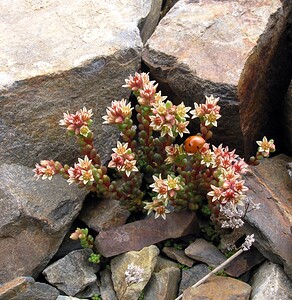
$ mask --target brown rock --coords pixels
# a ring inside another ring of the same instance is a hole
[[[108,257],[134,250],[139,250],[145,247],[170,238],[176,238],[198,232],[198,226],[196,214],[186,211],[185,211],[168,214],[165,220],[161,218],[156,219],[152,216],[146,219],[126,224],[122,226],[101,231],[95,240],[95,247],[103,256]]]
[[[0,247],[1,251],[0,270],[0,283],[8,281],[18,276],[28,276],[37,277],[57,251],[63,239],[71,224],[78,214],[81,209],[83,201],[87,192],[79,189],[75,186],[68,186],[67,182],[62,178],[57,176],[50,182],[35,179],[31,169],[23,166],[5,164],[0,166],[0,172],[2,176],[0,190]]]
[[[222,263],[226,260],[226,257],[212,244],[201,238],[198,238],[185,249],[185,254],[193,259],[197,260],[198,261],[203,262],[210,266],[216,267]]]
[[[233,277],[238,277],[249,271],[255,266],[259,264],[265,260],[265,259],[261,253],[254,247],[253,247],[248,251],[244,251],[241,255],[237,257],[229,264],[225,270],[225,273]]]
[[[283,144],[283,151],[286,155],[292,156],[292,83],[290,83],[288,90],[283,102],[283,106],[282,110],[283,116],[284,117],[280,118],[282,129],[282,134],[281,136]]]
[[[248,300],[250,296],[251,290],[251,286],[241,281],[232,278],[226,277],[217,276],[213,276],[204,283],[195,288],[188,288],[183,294],[183,300],[234,300],[232,299],[241,300]]]
[[[259,166],[253,168],[251,173],[246,178],[246,186],[250,187],[247,196],[252,198],[257,203],[261,204],[260,210],[253,211],[247,214],[246,218],[245,229],[248,234],[255,233],[255,245],[260,252],[267,258],[275,263],[282,264],[287,275],[292,279],[292,241],[291,228],[292,220],[291,216],[292,206],[292,193],[291,180],[286,170],[287,161],[292,160],[284,155],[280,155],[262,162]]]
[[[291,1],[283,0],[281,5],[279,6],[279,1],[260,1],[265,3],[274,7],[274,11],[270,18],[265,30],[258,40],[256,45],[246,62],[238,84],[238,92],[240,103],[240,113],[242,132],[244,137],[245,153],[247,157],[255,154],[257,148],[256,141],[261,140],[264,135],[275,139],[276,144],[280,153],[285,152],[291,156],[291,149],[287,143],[290,139],[290,147],[291,145],[291,123],[286,123],[291,119],[291,115],[287,118],[287,110],[289,105],[291,114],[291,107],[284,98],[291,80],[292,69],[291,52],[291,24],[292,8]],[[252,7],[254,5],[249,1],[245,2]],[[275,7],[280,6],[276,12]],[[258,8],[253,10],[259,12]]]
[[[122,207],[119,201],[110,199],[102,199],[99,201],[94,197],[85,202],[84,206],[80,213],[79,218],[81,220],[89,227],[93,229],[98,232],[107,228],[114,227],[125,224],[126,221],[130,214],[128,210]]]
[[[93,131],[95,132],[97,149],[104,161],[108,158],[119,135],[114,126],[102,125],[102,118],[111,102],[129,96],[129,90],[121,87],[125,79],[140,67],[141,60],[142,42],[139,30],[143,31],[143,38],[146,39],[152,32],[157,23],[162,0],[150,0],[139,2],[132,0],[126,2],[115,0],[109,3],[104,1],[35,1],[19,0],[16,5],[0,0],[0,29],[1,33],[0,48],[0,96],[1,100],[0,123],[0,161],[17,163],[29,166],[42,159],[61,160],[65,163],[71,163],[77,160],[78,148],[74,139],[67,137],[63,129],[58,126],[58,122],[66,111],[73,113],[85,106],[89,109],[93,109],[94,117]],[[142,28],[145,23],[148,29]]]
[[[187,256],[185,254],[183,250],[176,249],[172,247],[164,247],[162,250],[162,252],[166,254],[169,257],[175,260],[181,264],[185,265],[189,267],[192,267],[195,261],[191,259]]]
[[[270,15],[274,13],[281,5],[280,0],[268,1],[264,0],[240,1],[193,1],[183,0],[177,2],[168,13],[160,22],[154,33],[148,41],[142,57],[154,78],[169,97],[176,102],[184,101],[187,106],[193,106],[194,101],[199,102],[205,101],[205,95],[213,94],[221,99],[221,111],[222,117],[219,121],[218,128],[214,129],[213,143],[222,143],[238,150],[239,154],[243,154],[243,138],[241,130],[239,114],[239,100],[237,90],[238,83],[246,61],[257,42],[258,38],[264,31]],[[191,132],[198,132],[198,127],[194,124],[191,128]]]
[[[59,291],[55,288],[45,283],[35,282],[32,277],[18,277],[0,286],[0,300],[22,300],[26,299],[33,300],[54,300],[59,296]]]

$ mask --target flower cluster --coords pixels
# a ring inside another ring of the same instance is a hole
[[[188,117],[187,113],[190,109],[190,107],[185,107],[184,103],[182,103],[178,106],[173,105],[171,101],[164,102],[160,101],[156,101],[158,102],[153,103],[152,111],[153,115],[149,116],[151,121],[150,126],[156,131],[161,131],[161,136],[165,136],[167,134],[172,137],[176,137],[178,133],[182,138],[184,133],[190,133],[187,127],[190,121],[186,121],[187,116]]]
[[[132,112],[131,104],[129,103],[124,99],[123,99],[119,101],[112,101],[111,106],[112,107],[107,108],[106,113],[107,111],[107,115],[102,117],[104,120],[103,124],[122,124],[125,120],[127,118],[131,118]]]
[[[75,163],[73,168],[72,166],[68,171],[69,175],[69,179],[67,180],[69,184],[76,183],[83,183],[84,185],[88,184],[89,185],[93,183],[94,179],[92,170],[93,168],[92,161],[86,156],[85,155],[84,159],[78,158],[78,163]]]
[[[195,103],[195,109],[189,112],[192,114],[192,119],[198,117],[200,120],[202,125],[206,126],[210,126],[211,125],[217,127],[217,120],[222,116],[219,114],[220,110],[220,106],[216,104],[219,102],[219,98],[214,98],[212,94],[210,97],[206,96],[206,103],[202,104],[199,104]]]
[[[131,263],[132,264],[129,264],[126,271],[125,272],[125,279],[127,286],[129,286],[133,284],[138,283],[143,281],[143,277],[144,269]]]
[[[52,160],[44,160],[40,161],[40,164],[35,164],[36,168],[33,170],[35,174],[34,176],[38,178],[37,179],[41,178],[43,179],[47,179],[51,180],[56,173],[62,168],[62,165],[58,162],[56,162]]]
[[[69,114],[69,112],[63,114],[63,118],[64,119],[60,120],[59,125],[64,126],[66,126],[67,130],[68,133],[74,135],[79,135],[79,134],[85,137],[88,137],[89,133],[91,132],[89,128],[92,122],[91,117],[93,116],[92,109],[88,110],[84,107],[80,110],[75,113],[77,114]]]
[[[243,251],[248,251],[251,247],[252,245],[255,241],[254,234],[250,235],[247,235],[245,239],[245,241],[242,245],[242,247],[241,245]]]
[[[114,153],[111,155],[112,159],[109,163],[108,166],[110,168],[116,168],[120,173],[121,171],[125,172],[126,176],[130,176],[131,172],[136,172],[139,170],[136,166],[135,154],[133,153],[132,152],[131,148],[128,148],[128,143],[122,143],[118,141],[117,144],[117,148],[113,148]]]
[[[144,208],[148,211],[149,215],[153,210],[155,213],[155,218],[158,218],[160,216],[165,219],[167,213],[171,212],[166,208],[168,204],[174,201],[177,192],[183,189],[184,182],[181,176],[168,175],[166,179],[162,179],[160,173],[159,177],[153,175],[154,183],[149,186],[152,188],[152,191],[158,194],[154,197],[153,196],[152,202],[143,202],[146,204]]]
[[[213,126],[217,127],[217,120],[221,117],[220,112],[219,99],[212,95],[206,96],[205,103],[194,103],[194,110],[182,103],[176,106],[157,90],[158,85],[155,81],[151,81],[147,73],[136,74],[127,78],[124,86],[132,90],[131,103],[124,99],[112,101],[111,106],[107,108],[103,123],[116,125],[121,134],[121,140],[113,150],[108,167],[117,171],[114,177],[123,179],[118,181],[111,181],[107,174],[107,167],[102,166],[99,155],[94,147],[93,133],[90,129],[91,124],[92,110],[82,109],[73,114],[65,113],[59,124],[66,127],[68,133],[76,136],[83,156],[73,167],[63,166],[58,162],[44,160],[37,164],[34,170],[36,178],[49,179],[59,173],[68,180],[69,184],[75,183],[92,191],[108,194],[119,199],[131,211],[144,208],[148,213],[155,212],[155,218],[160,216],[165,219],[167,213],[176,209],[188,208],[194,211],[208,204],[212,219],[221,222],[222,226],[236,228],[242,224],[241,218],[247,212],[239,207],[246,207],[248,202],[245,194],[248,189],[242,176],[247,172],[247,163],[227,147],[210,145],[207,141],[213,134],[211,130]],[[256,156],[250,159],[250,163],[256,165],[260,159],[275,151],[274,142],[264,137],[262,141],[257,142],[259,146]],[[200,128],[198,133],[187,138],[183,145],[175,144],[175,139],[190,133],[188,127],[190,117],[200,119]],[[132,113],[135,108],[135,115],[138,120],[132,120]]]

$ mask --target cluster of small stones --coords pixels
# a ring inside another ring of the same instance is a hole
[[[98,294],[104,300],[138,299],[142,293],[145,300],[173,300],[183,292],[183,299],[250,299],[255,300],[270,299],[287,300],[292,294],[292,268],[291,207],[292,173],[291,168],[292,127],[291,86],[288,90],[291,77],[291,24],[292,6],[289,0],[216,1],[186,0],[173,1],[151,0],[70,2],[55,0],[4,1],[0,3],[1,52],[0,57],[0,171],[2,175],[0,189],[0,300],[65,300],[89,299]],[[57,125],[64,111],[74,112],[85,106],[94,110],[96,144],[104,162],[108,159],[119,134],[109,126],[102,125],[102,116],[110,102],[128,96],[128,91],[121,89],[124,79],[141,67],[142,60],[165,95],[178,102],[184,101],[187,107],[211,94],[222,99],[222,116],[227,115],[214,134],[214,143],[222,142],[248,156],[254,153],[253,144],[264,135],[274,138],[282,154],[264,162],[247,175],[248,196],[261,205],[261,212],[255,211],[247,215],[244,226],[238,234],[222,236],[222,244],[234,243],[246,234],[255,234],[256,241],[254,247],[240,256],[225,269],[225,276],[214,275],[197,288],[189,288],[227,258],[219,250],[202,237],[195,213],[181,212],[168,215],[166,221],[150,217],[128,223],[129,212],[120,206],[119,199],[97,199],[57,177],[52,182],[34,181],[32,170],[35,162],[47,158],[73,163],[78,155],[76,146]],[[81,249],[79,243],[68,238],[81,222],[90,228],[95,237],[94,249],[103,255],[100,266],[87,261],[92,250]],[[143,270],[139,282],[127,286],[126,273],[131,264]],[[164,243],[169,239],[188,244],[183,250]],[[162,1],[166,5],[160,12]]]

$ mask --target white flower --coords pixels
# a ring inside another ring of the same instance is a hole
[[[248,251],[251,247],[254,241],[255,241],[254,236],[254,234],[250,235],[247,235],[245,239],[245,241],[242,245],[242,247],[241,245],[243,251]]]
[[[125,278],[127,286],[129,286],[135,283],[139,283],[139,282],[143,281],[142,274],[143,276],[144,270],[144,269],[131,263],[132,264],[129,264],[126,271],[125,272]]]

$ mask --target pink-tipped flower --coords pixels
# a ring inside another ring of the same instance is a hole
[[[40,163],[35,165],[36,168],[32,171],[36,174],[34,175],[37,179],[42,178],[44,181],[44,179],[48,179],[51,180],[52,178],[57,172],[55,164],[56,163],[52,160],[42,160]]]
[[[138,168],[136,166],[136,160],[127,160],[127,158],[124,162],[123,167],[122,165],[121,171],[124,171],[128,177],[130,176],[131,172],[137,172],[138,170]]]
[[[262,141],[259,141],[255,142],[259,145],[258,152],[264,157],[268,157],[270,153],[271,152],[275,152],[276,149],[275,148],[274,140],[272,139],[268,141],[266,137],[267,136],[265,136]]]
[[[150,82],[149,77],[149,75],[145,73],[141,73],[141,74],[136,72],[133,78],[132,74],[131,76],[130,74],[129,79],[125,79],[126,83],[123,87],[127,87],[131,89],[133,91],[138,91],[141,89]]]
[[[159,177],[153,175],[154,183],[150,185],[150,186],[154,192],[158,193],[157,198],[159,199],[163,198],[167,198],[168,191],[168,187],[165,181],[161,178],[161,174],[159,174]]]
[[[130,176],[131,172],[135,172],[139,171],[137,167],[136,166],[135,154],[133,153],[131,148],[128,148],[128,143],[122,143],[118,141],[117,143],[117,147],[112,149],[115,152],[111,155],[112,159],[107,166],[110,168],[115,168],[119,171],[124,171],[128,177]]]
[[[74,167],[69,168],[68,172],[69,176],[69,179],[67,180],[69,184],[76,183],[91,184],[94,180],[92,172],[92,160],[89,160],[88,156],[85,156],[84,159],[78,158],[78,163],[76,164],[75,162]]]
[[[142,87],[144,88],[140,90],[140,94],[138,97],[138,101],[140,105],[145,106],[150,106],[156,103],[155,95],[156,93],[156,89],[158,85],[158,84],[155,85],[151,82],[150,82]]]
[[[195,109],[189,112],[193,115],[191,119],[199,117],[204,126],[217,126],[217,120],[222,116],[219,114],[220,110],[220,106],[217,105],[219,98],[214,98],[212,94],[210,97],[205,96],[206,100],[207,101],[203,104],[199,104],[195,103]]]
[[[131,105],[129,102],[128,105],[126,101],[127,100],[123,99],[119,101],[112,101],[111,106],[106,109],[107,115],[102,117],[105,121],[104,120],[103,124],[121,124],[124,122],[125,118],[130,118],[132,114],[132,110]]]
[[[243,205],[242,201],[246,196],[243,194],[249,189],[244,185],[244,181],[240,179],[240,175],[235,173],[232,167],[226,170],[224,169],[220,170],[223,171],[219,177],[219,187],[211,185],[211,191],[206,194],[212,197],[212,202],[218,201],[222,204],[231,203],[234,205]]]
[[[68,112],[63,114],[63,119],[59,121],[59,125],[67,127],[67,131],[72,133],[79,136],[80,132],[81,128],[82,128],[83,134],[87,135],[90,131],[88,127],[91,123],[92,122],[91,118],[93,114],[92,110],[88,110],[84,107],[80,110],[75,113],[77,114],[69,114]]]

